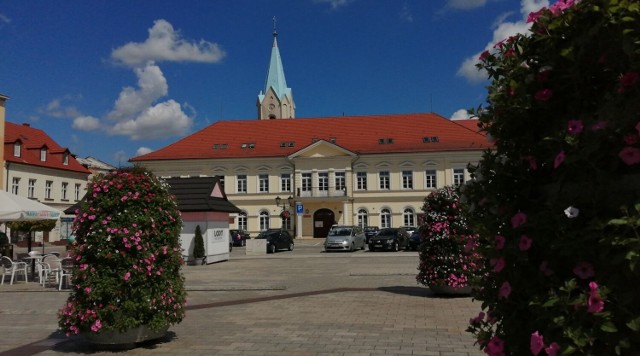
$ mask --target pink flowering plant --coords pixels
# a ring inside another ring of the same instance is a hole
[[[478,244],[477,235],[471,231],[460,202],[458,188],[449,186],[434,191],[425,198],[423,207],[424,219],[420,228],[422,242],[419,251],[420,261],[418,269],[417,282],[427,286],[448,286],[456,288],[460,288],[474,285],[481,274],[483,265],[481,257],[477,250]]]
[[[509,37],[481,55],[479,67],[486,70],[491,81],[488,91],[487,105],[476,110],[481,128],[494,142],[494,147],[485,152],[478,165],[470,168],[474,180],[465,187],[464,193],[474,229],[480,234],[480,249],[488,262],[487,273],[475,297],[482,302],[482,314],[471,317],[469,329],[477,338],[479,346],[489,355],[613,355],[636,354],[640,345],[640,229],[640,2],[629,0],[561,0],[529,16],[530,33]]]
[[[185,297],[184,278],[180,270],[183,263],[179,238],[182,222],[176,201],[169,194],[167,184],[146,171],[136,168],[118,170],[108,174],[97,176],[89,183],[86,196],[81,202],[73,226],[75,238],[72,251],[77,266],[72,277],[72,290],[67,301],[58,314],[60,328],[68,335],[92,332],[99,333],[104,330],[123,331],[143,325],[155,330],[180,322],[184,316]]]

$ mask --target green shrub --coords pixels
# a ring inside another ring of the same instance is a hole
[[[195,230],[194,243],[193,257],[197,259],[205,257],[204,239],[203,238],[201,230],[200,225],[197,225]]]

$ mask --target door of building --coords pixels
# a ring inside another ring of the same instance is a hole
[[[317,210],[314,214],[313,219],[314,227],[314,231],[313,238],[326,238],[331,227],[335,222],[335,216],[333,212],[329,209],[324,208]]]

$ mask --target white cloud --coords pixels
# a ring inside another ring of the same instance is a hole
[[[203,40],[197,42],[189,42],[181,37],[179,31],[175,31],[172,25],[166,20],[160,19],[155,21],[153,27],[149,29],[149,36],[144,42],[140,43],[130,42],[123,46],[112,51],[111,57],[115,60],[129,66],[139,66],[151,61],[159,62],[163,61],[184,62],[198,62],[215,63],[220,61],[225,56],[225,52],[215,43]]]
[[[467,109],[460,109],[455,112],[454,112],[450,118],[450,120],[464,120],[472,118],[470,117],[472,116],[468,113]]]
[[[73,121],[72,127],[79,130],[84,131],[91,131],[99,129],[101,126],[99,119],[91,116],[78,116]]]
[[[136,152],[136,156],[140,156],[155,151],[150,148],[146,147],[139,147]]]
[[[128,161],[129,157],[124,151],[120,150],[113,155],[113,160],[114,162],[118,162],[118,167],[121,167],[123,163],[125,163]]]
[[[456,9],[467,10],[476,8],[484,6],[487,2],[487,0],[447,0],[447,2],[446,6],[452,8]]]
[[[77,97],[67,95],[63,98],[57,98],[50,101],[43,109],[38,110],[44,115],[57,118],[74,118],[82,115],[77,108],[71,105],[66,105],[65,101],[77,99]]]
[[[413,14],[407,2],[405,0],[399,14],[401,20],[403,20],[407,22],[412,22],[414,21]]]
[[[182,110],[180,104],[173,100],[169,100],[150,107],[145,110],[137,117],[124,121],[118,123],[109,129],[111,134],[128,136],[134,140],[163,138],[176,135],[183,135],[188,133],[193,123],[192,118],[188,117]]]
[[[162,72],[158,66],[150,62],[143,68],[135,68],[134,71],[138,78],[138,89],[127,87],[123,88],[119,96],[114,105],[114,109],[108,116],[110,120],[120,121],[129,120],[135,115],[145,110],[156,100],[168,94],[168,84]]]
[[[530,24],[525,23],[529,13],[549,5],[549,0],[521,0],[520,11],[522,15],[522,19],[514,22],[508,22],[505,15],[501,16],[499,22],[494,25],[494,30],[492,40],[486,45],[484,49],[469,57],[464,60],[458,70],[457,75],[465,78],[472,83],[477,83],[487,79],[487,73],[479,70],[474,66],[479,62],[478,58],[484,50],[491,50],[496,43],[516,34],[529,32]],[[457,0],[462,2],[463,0]]]
[[[331,10],[335,10],[339,8],[347,5],[356,0],[315,0],[313,1],[317,3],[330,4],[331,8]]]
[[[4,23],[7,24],[11,23],[11,19],[5,15],[1,13],[0,14],[0,23]]]

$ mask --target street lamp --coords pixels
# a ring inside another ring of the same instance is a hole
[[[287,201],[283,202],[281,198],[278,196],[275,198],[276,204],[279,208],[280,207],[282,202],[282,210],[280,214],[281,218],[283,218],[283,225],[284,223],[284,219],[288,219],[290,218],[290,214],[288,210],[286,209],[289,207],[293,207],[294,202],[294,198],[290,195],[287,199]],[[281,227],[284,228],[284,226]]]

